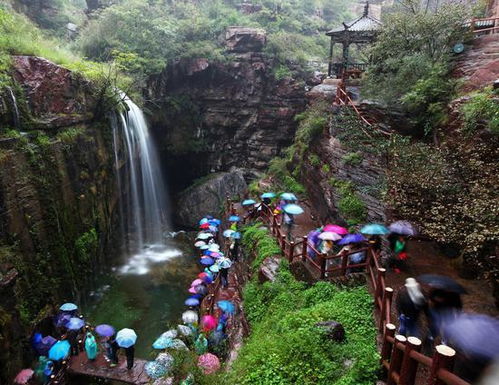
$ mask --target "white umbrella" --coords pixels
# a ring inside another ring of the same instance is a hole
[[[197,323],[199,319],[198,314],[195,312],[191,310],[187,310],[189,311],[185,311],[182,315],[182,318],[183,322],[188,324],[191,323]]]
[[[197,241],[194,245],[194,246],[199,248],[206,245],[207,244],[203,241]]]
[[[215,244],[211,244],[208,250],[212,252],[219,252],[220,250],[220,246],[218,244],[214,243]]]
[[[223,257],[221,258],[219,258],[216,263],[222,268],[224,268],[226,269],[231,267],[232,263],[232,262],[229,258]]]
[[[327,240],[336,241],[341,239],[342,237],[339,235],[335,233],[331,232],[323,232],[317,237],[322,240]]]

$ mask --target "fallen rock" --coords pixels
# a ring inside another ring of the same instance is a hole
[[[242,170],[235,169],[231,171],[213,174],[206,179],[182,192],[178,201],[178,206],[176,222],[180,225],[192,228],[197,228],[199,219],[209,214],[215,216],[219,214],[225,203],[225,198],[227,195],[231,197],[242,194],[248,187]]]
[[[340,342],[344,341],[345,337],[345,331],[342,325],[339,323],[335,321],[324,321],[326,322],[321,322],[316,324],[316,327],[317,326],[323,330],[328,338],[329,339],[336,342]]]
[[[261,265],[258,276],[260,283],[269,282],[274,282],[276,278],[279,268],[281,258],[277,256],[273,256],[265,259]]]

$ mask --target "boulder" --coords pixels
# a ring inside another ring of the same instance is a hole
[[[224,172],[212,174],[202,181],[181,192],[178,202],[178,207],[176,221],[179,225],[197,229],[198,220],[208,214],[216,216],[219,214],[225,203],[225,196],[241,195],[248,187],[244,177],[243,171],[238,169],[234,169],[229,172]]]
[[[272,256],[265,259],[261,265],[259,271],[258,277],[260,283],[269,282],[274,282],[276,278],[279,268],[281,258],[277,256]]]
[[[317,323],[316,326],[322,329],[325,333],[328,339],[336,342],[340,342],[344,341],[345,337],[345,331],[343,327],[340,323],[330,320],[332,321],[328,321]]]
[[[262,50],[266,43],[266,33],[263,29],[243,27],[239,27],[228,27],[226,31],[225,42],[227,51],[240,53],[249,52],[258,52]]]

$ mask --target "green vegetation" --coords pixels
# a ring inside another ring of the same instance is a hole
[[[321,163],[321,161],[318,155],[316,154],[310,154],[308,158],[309,163],[314,167],[318,167]]]
[[[379,359],[375,343],[376,332],[372,318],[372,298],[364,287],[342,289],[325,282],[320,282],[310,287],[294,278],[289,270],[287,262],[283,261],[275,282],[261,285],[254,280],[245,286],[244,301],[246,315],[251,325],[252,331],[227,377],[227,383],[273,385],[309,384],[320,385],[365,385],[375,383]],[[336,343],[328,340],[323,331],[315,325],[320,321],[334,320],[343,324],[346,332],[346,342]],[[263,235],[264,230],[256,230],[257,224],[244,231],[243,242],[249,247],[253,246],[258,261],[262,261],[259,244],[269,234]]]
[[[302,156],[306,148],[307,149],[314,139],[318,138],[323,132],[328,122],[329,112],[330,107],[327,101],[321,100],[314,103],[302,113],[295,116],[295,120],[299,122],[299,126],[295,136],[295,148],[299,155]]]
[[[347,165],[351,165],[354,166],[359,165],[362,163],[363,157],[361,152],[357,151],[358,152],[350,152],[346,154],[342,157],[342,161]]]
[[[326,163],[322,165],[321,169],[322,173],[327,174],[329,174],[331,170],[330,171],[330,166]]]
[[[96,14],[82,31],[77,44],[87,57],[99,61],[115,60],[125,70],[138,78],[160,72],[170,60],[180,58],[190,58],[203,57],[215,60],[226,60],[223,45],[219,38],[223,35],[226,27],[235,25],[264,28],[268,34],[268,44],[264,50],[276,60],[274,75],[278,80],[293,75],[305,69],[310,61],[326,62],[328,44],[324,32],[333,25],[339,23],[349,16],[347,10],[349,1],[301,0],[265,0],[252,2],[262,8],[251,15],[239,11],[240,2],[231,0],[168,2],[153,0],[146,2],[139,0],[118,0]]]
[[[471,97],[462,107],[464,121],[463,128],[464,133],[473,134],[480,128],[486,128],[496,135],[499,134],[499,97],[498,93],[489,88],[482,91],[474,93]]]
[[[253,250],[257,256],[252,263],[252,272],[255,273],[263,261],[268,257],[282,254],[281,250],[274,237],[269,234],[267,229],[260,221],[249,226],[245,227],[242,243],[246,250]]]
[[[340,180],[333,177],[329,181],[331,186],[335,188],[340,196],[340,198],[337,203],[338,210],[341,215],[346,221],[348,225],[353,226],[365,221],[367,213],[365,205],[359,197],[353,184],[349,181]]]
[[[378,39],[370,51],[372,61],[368,71],[365,83],[367,94],[382,101],[391,106],[398,105],[408,113],[420,129],[427,133],[439,125],[445,123],[446,114],[445,109],[447,103],[453,96],[455,84],[450,75],[452,59],[452,48],[455,43],[464,42],[466,38],[466,31],[462,26],[462,21],[469,18],[471,10],[461,4],[451,3],[441,5],[436,12],[428,12],[421,2],[414,0],[404,0],[396,10],[384,20],[383,27]]]
[[[274,183],[273,189],[276,191],[282,190],[292,192],[298,194],[303,194],[305,190],[304,186],[300,183],[297,180],[291,173],[291,159],[287,157],[278,157],[271,160],[269,165],[268,174],[272,179]]]

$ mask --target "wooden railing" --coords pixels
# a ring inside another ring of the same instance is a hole
[[[473,18],[469,23],[470,26],[473,33],[478,36],[497,33],[499,32],[499,17],[492,17],[490,18]]]
[[[345,277],[349,268],[364,267],[370,285],[378,320],[377,326],[382,337],[381,358],[381,365],[386,372],[387,385],[416,385],[416,376],[420,367],[426,367],[423,381],[418,380],[418,384],[431,385],[472,385],[454,374],[452,370],[456,353],[452,348],[444,345],[435,346],[433,357],[424,355],[420,351],[422,347],[422,341],[415,337],[407,337],[396,334],[396,327],[392,318],[392,302],[394,290],[386,284],[386,269],[381,267],[379,254],[370,246],[338,256],[328,257],[318,251],[313,245],[309,244],[306,236],[298,242],[287,240],[279,222],[271,207],[262,203],[261,209],[258,216],[267,224],[272,235],[276,238],[284,257],[291,261],[296,257],[300,257],[302,261],[320,272],[321,279],[326,278],[326,274],[337,273]],[[349,255],[362,251],[366,252],[366,262],[353,265],[348,264]],[[341,260],[341,265],[328,269],[327,260]],[[311,257],[308,252],[307,247],[318,255],[317,259]],[[227,207],[234,211],[234,206],[228,198]]]

